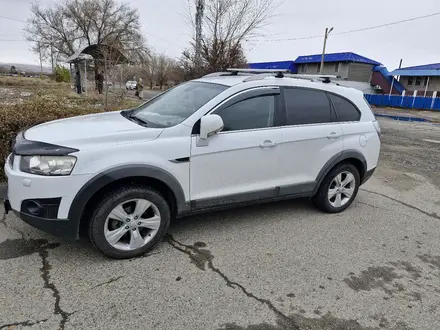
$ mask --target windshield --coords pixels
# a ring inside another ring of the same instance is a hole
[[[182,84],[166,92],[153,100],[142,105],[131,114],[131,116],[141,120],[146,123],[148,127],[169,127],[177,125],[186,119],[199,109],[205,104],[219,94],[229,87],[217,84],[198,82],[193,81]]]

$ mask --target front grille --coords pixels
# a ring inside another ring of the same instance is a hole
[[[9,157],[9,164],[12,169],[13,167],[15,156],[12,152]]]

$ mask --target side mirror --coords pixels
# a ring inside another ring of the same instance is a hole
[[[224,125],[222,118],[218,115],[214,114],[210,114],[212,115],[207,115],[201,118],[200,129],[200,139],[205,140],[206,140],[211,136],[219,132],[223,129]]]

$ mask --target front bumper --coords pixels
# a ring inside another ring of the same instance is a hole
[[[34,216],[20,212],[14,211],[15,215],[28,224],[38,229],[55,236],[63,238],[74,239],[78,239],[79,237],[78,231],[79,223],[68,219],[50,219],[42,218]]]
[[[90,180],[92,175],[76,175],[53,177],[49,177],[39,176],[21,172],[19,169],[20,156],[16,156],[12,166],[7,161],[4,168],[7,179],[8,185],[4,204],[5,210],[12,211],[25,222],[41,230],[54,235],[66,238],[79,238],[79,225],[80,219],[69,219],[69,213],[73,199],[85,183]],[[26,203],[35,203],[43,208],[42,212],[31,212],[29,207],[35,207],[35,204],[31,205]]]

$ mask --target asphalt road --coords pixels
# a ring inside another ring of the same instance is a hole
[[[109,260],[97,253],[87,241],[67,242],[47,235],[25,224],[11,215],[0,217],[0,329],[180,329],[281,330],[287,329],[316,330],[363,330],[382,329],[399,330],[422,329],[431,330],[440,328],[440,126],[397,122],[387,119],[381,121],[383,132],[383,149],[380,166],[374,177],[362,188],[355,203],[346,212],[336,215],[321,214],[308,201],[291,201],[238,209],[193,217],[173,222],[166,240],[146,257],[124,261]]]

